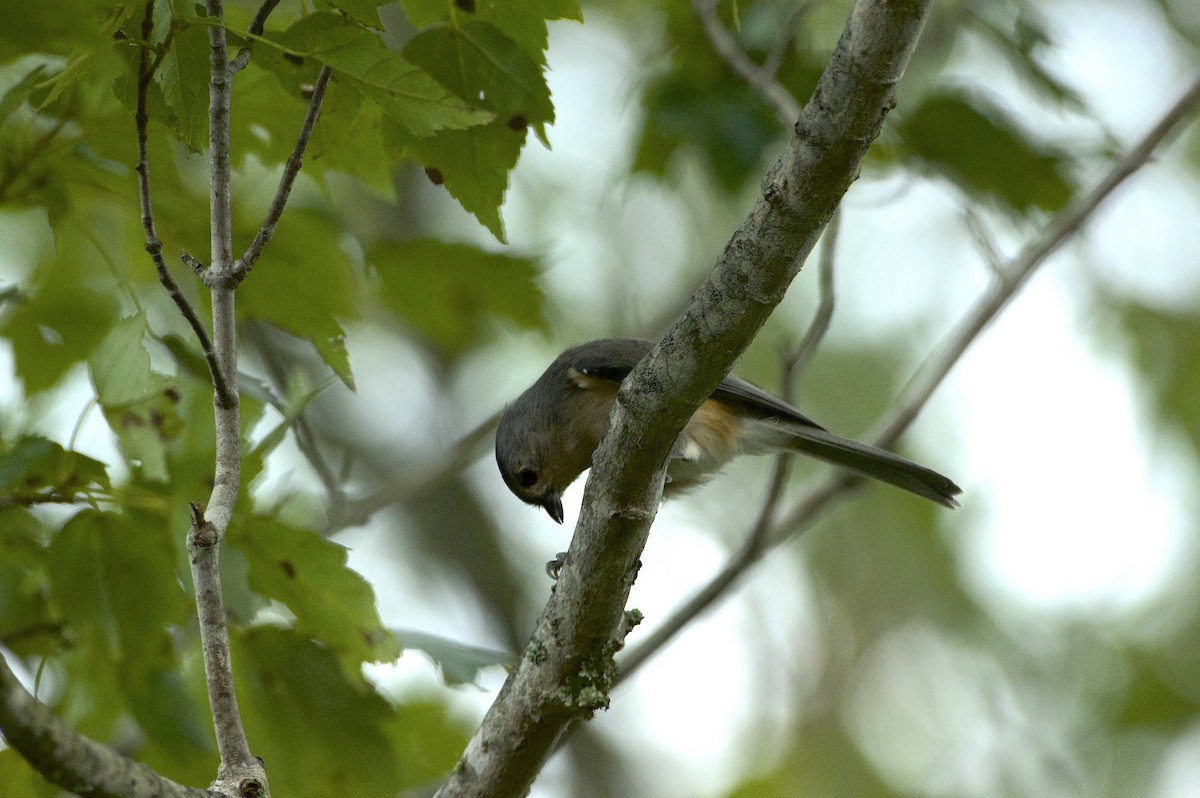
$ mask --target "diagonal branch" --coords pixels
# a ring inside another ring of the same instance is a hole
[[[234,279],[239,282],[245,278],[273,236],[277,224],[282,214],[294,182],[302,166],[303,156],[319,115],[325,92],[332,75],[330,67],[323,65],[314,86],[308,108],[293,151],[285,164],[281,180],[263,223],[251,244],[234,267]]]
[[[801,341],[786,360],[782,380],[783,390],[782,397],[791,403],[795,378],[806,366],[829,330],[836,304],[836,295],[834,281],[834,271],[837,240],[841,225],[841,212],[840,207],[832,216],[825,230],[821,255],[818,265],[818,306],[813,318]]]
[[[153,28],[154,1],[147,1],[141,29],[143,43],[140,50],[139,73],[135,118],[138,160],[136,170],[138,177],[142,224],[146,240],[145,249],[152,258],[160,281],[197,337],[210,372],[217,395],[224,401],[229,401],[229,387],[224,375],[218,366],[212,343],[196,312],[182,292],[167,269],[162,254],[162,244],[156,232],[151,199],[150,174],[147,151],[148,131],[147,96],[149,85],[160,58],[150,63],[148,47]]]
[[[782,454],[777,457],[765,499],[754,523],[742,544],[718,574],[663,622],[655,627],[621,658],[617,684],[625,681],[669,642],[701,612],[730,591],[742,573],[759,560],[773,547],[774,522],[792,461],[791,455]],[[781,397],[788,402],[793,400],[795,377],[803,369],[828,331],[836,303],[833,274],[841,213],[840,209],[834,213],[825,230],[818,270],[818,307],[800,343],[784,357]]]
[[[330,535],[352,526],[364,524],[377,512],[384,508],[424,494],[433,487],[443,483],[481,456],[493,437],[500,415],[498,411],[464,435],[446,451],[438,461],[428,468],[401,470],[385,479],[381,487],[369,493],[334,504],[330,509],[328,522],[323,534]]]
[[[1159,120],[1147,134],[1118,160],[1104,177],[1091,191],[1074,197],[1037,238],[1032,241],[1008,264],[997,271],[998,278],[979,300],[942,347],[927,360],[892,416],[882,427],[876,439],[876,445],[889,446],[901,435],[969,346],[1007,305],[1032,274],[1066,241],[1080,229],[1100,204],[1124,181],[1149,161],[1156,151],[1169,141],[1180,125],[1200,104],[1200,79],[1197,79]]]
[[[803,17],[811,8],[814,4],[814,0],[800,0],[796,5],[787,19],[781,27],[760,69],[766,75],[775,76],[781,67],[786,56],[789,47]]]
[[[248,30],[249,35],[245,43],[229,65],[231,74],[242,70],[248,64],[252,54],[254,37],[263,35],[266,20],[281,0],[264,0],[255,15]]]
[[[1200,79],[1163,116],[1152,130],[1120,159],[1090,192],[1076,196],[1024,250],[1003,268],[995,270],[1000,277],[971,307],[957,327],[927,360],[874,439],[874,445],[887,449],[908,428],[937,388],[977,337],[999,314],[1036,269],[1073,234],[1079,230],[1105,198],[1128,177],[1146,163],[1171,137],[1184,119],[1200,105]],[[802,534],[826,511],[862,481],[854,475],[840,471],[804,496],[768,530],[766,544],[757,552],[738,551],[709,583],[670,616],[621,660],[622,681],[667,645],[682,628],[730,593],[733,586],[766,552]]]
[[[708,397],[778,304],[857,172],[868,145],[878,134],[929,7],[929,0],[859,0],[810,102],[796,119],[794,136],[763,182],[762,194],[681,317],[623,383],[609,420],[609,430],[594,456],[578,526],[560,578],[526,648],[439,796],[523,796],[567,725],[606,706],[616,670],[612,655],[622,642],[624,610],[661,493],[667,457],[678,434],[700,403]]]
[[[220,798],[217,794],[172,782],[145,765],[121,755],[111,748],[75,732],[55,717],[48,708],[26,690],[0,653],[0,729],[7,744],[17,752],[46,780],[65,791],[90,798]]]
[[[780,122],[789,128],[799,116],[800,108],[795,98],[775,78],[776,65],[761,67],[754,63],[719,19],[716,12],[717,0],[693,0],[694,9],[714,50],[729,67],[761,95],[773,109]],[[802,3],[798,11],[805,7]]]

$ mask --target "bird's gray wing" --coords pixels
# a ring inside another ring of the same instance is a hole
[[[719,384],[712,397],[753,417],[780,420],[816,429],[824,429],[820,425],[805,416],[789,404],[746,381],[733,375],[729,375]]]
[[[653,342],[643,339],[604,339],[587,343],[567,351],[562,355],[570,367],[589,377],[620,383],[652,348]],[[770,418],[816,429],[824,429],[787,403],[752,384],[733,375],[728,375],[716,388],[711,397],[755,418]]]
[[[611,381],[620,384],[636,365],[651,349],[652,341],[629,338],[627,339],[602,339],[589,342],[567,350],[560,356],[567,366],[582,374],[595,379]]]

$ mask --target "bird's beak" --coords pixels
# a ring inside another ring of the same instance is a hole
[[[549,493],[544,497],[540,503],[552,519],[558,524],[562,524],[564,519],[564,514],[560,495],[556,493]]]

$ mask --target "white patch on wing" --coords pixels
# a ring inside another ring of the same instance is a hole
[[[582,372],[572,367],[567,370],[568,376],[577,387],[583,389],[588,389],[594,386],[595,380],[587,375],[586,372]]]
[[[697,442],[691,438],[684,438],[684,444],[679,458],[689,462],[696,462],[700,461],[703,455],[703,451]]]

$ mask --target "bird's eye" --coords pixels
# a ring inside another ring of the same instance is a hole
[[[532,469],[524,468],[519,471],[517,475],[518,481],[521,486],[525,488],[530,488],[537,484],[538,480],[538,473]]]

